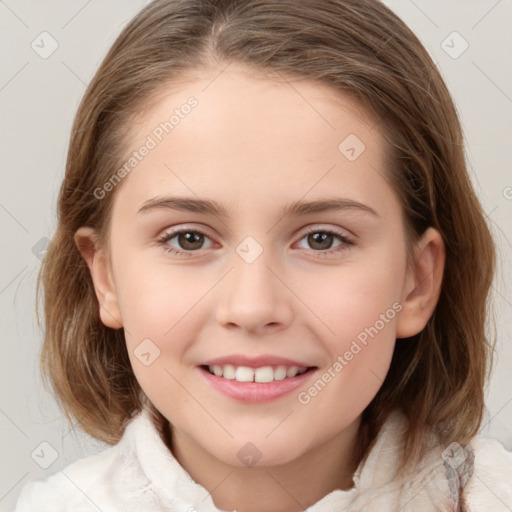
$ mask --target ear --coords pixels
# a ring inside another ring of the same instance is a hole
[[[415,250],[414,264],[408,268],[402,298],[402,309],[398,317],[396,338],[405,338],[416,335],[423,330],[434,311],[440,295],[445,262],[445,245],[439,232],[430,226],[425,232],[416,245]]]
[[[123,326],[116,292],[109,260],[106,255],[104,249],[99,245],[97,233],[94,229],[87,227],[83,227],[78,229],[74,236],[75,242],[82,256],[86,261],[90,271],[99,305],[100,318],[104,325],[111,328],[118,329]]]

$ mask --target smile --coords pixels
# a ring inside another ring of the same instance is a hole
[[[276,367],[270,366],[264,366],[257,368],[253,368],[246,366],[236,366],[229,364],[223,365],[211,365],[207,367],[210,374],[230,380],[235,380],[239,382],[249,382],[266,383],[283,380],[287,378],[291,378],[304,373],[309,369],[307,367],[289,366],[280,365]]]
[[[219,360],[206,363],[198,366],[201,375],[212,389],[230,399],[245,403],[259,403],[276,399],[288,395],[295,390],[306,385],[308,380],[312,378],[318,368],[314,366],[307,366],[278,358],[271,361],[267,358],[254,359],[250,360],[243,357],[231,357],[229,362]]]

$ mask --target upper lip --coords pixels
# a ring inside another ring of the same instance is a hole
[[[266,366],[285,366],[289,367],[294,366],[310,368],[312,365],[299,361],[272,355],[262,355],[255,357],[249,357],[245,355],[237,354],[222,356],[202,362],[199,366],[212,366],[217,365],[221,366],[229,364],[236,366],[242,366],[254,368],[258,368]]]

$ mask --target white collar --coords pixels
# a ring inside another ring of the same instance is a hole
[[[209,492],[201,485],[195,482],[188,473],[179,463],[163,441],[153,423],[149,412],[144,410],[131,420],[120,444],[129,444],[130,457],[138,459],[141,469],[149,481],[151,489],[164,505],[179,510],[194,510],[198,512],[229,512],[216,508]],[[389,416],[382,428],[366,460],[360,464],[354,475],[354,487],[349,490],[334,490],[309,508],[306,512],[330,512],[341,507],[347,509],[356,503],[360,504],[376,493],[385,493],[391,499],[390,504],[401,502],[404,498],[402,492],[403,482],[396,482],[395,476],[403,445],[403,433],[406,423],[405,417],[397,411],[393,411]],[[437,493],[447,495],[448,488],[440,455],[436,455],[422,462],[422,471],[430,474],[430,488],[434,487]],[[432,473],[438,477],[432,481]]]

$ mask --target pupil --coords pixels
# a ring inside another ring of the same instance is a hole
[[[310,235],[309,236],[308,243],[310,243],[311,247],[322,250],[323,249],[329,249],[332,244],[333,235],[326,233],[315,233]],[[321,245],[315,247],[315,244]]]
[[[204,235],[198,233],[188,232],[187,233],[183,233],[179,235],[179,243],[182,248],[189,250],[198,249],[202,247]]]

